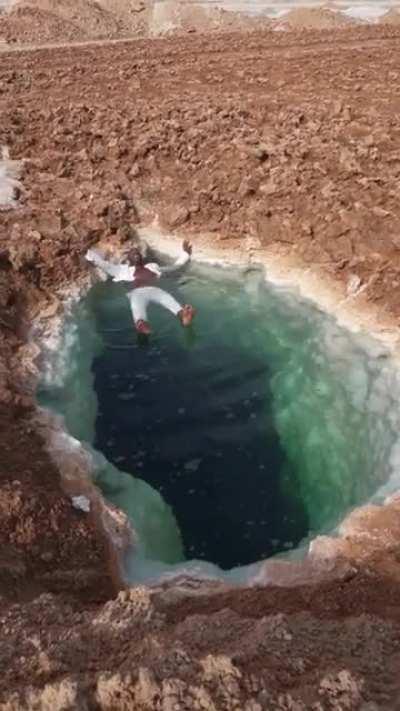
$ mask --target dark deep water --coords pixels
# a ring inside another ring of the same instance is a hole
[[[186,559],[204,559],[226,569],[254,562],[296,545],[309,531],[308,517],[296,488],[282,485],[290,467],[274,425],[268,361],[253,337],[256,325],[243,316],[229,297],[229,283],[217,285],[215,294],[206,282],[189,276],[182,279],[180,287],[171,277],[163,285],[178,295],[185,285],[183,301],[187,301],[189,292],[199,312],[192,330],[184,331],[172,315],[156,306],[150,314],[154,332],[147,343],[139,343],[132,327],[129,305],[120,286],[108,284],[97,287],[101,298],[96,299],[96,323],[104,342],[103,352],[93,361],[98,407],[95,446],[115,465],[143,479],[160,492],[164,499],[172,508],[180,530]],[[113,300],[120,303],[120,308],[109,308]]]

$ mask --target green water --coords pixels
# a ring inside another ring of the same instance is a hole
[[[282,289],[267,285],[260,270],[240,272],[193,265],[187,275],[163,284],[184,302],[194,303],[199,312],[194,331],[184,332],[170,314],[155,308],[151,315],[154,334],[145,348],[136,341],[124,288],[110,283],[97,285],[75,310],[69,322],[51,372],[44,378],[40,396],[43,403],[63,414],[70,434],[102,450],[107,459],[97,457],[96,481],[108,498],[127,512],[138,536],[137,552],[128,565],[133,578],[143,561],[173,564],[190,558],[214,563],[227,570],[282,552],[316,533],[332,529],[350,508],[369,499],[381,484],[392,478],[397,460],[399,414],[396,395],[400,382],[393,364],[372,340],[350,334],[310,304]]]

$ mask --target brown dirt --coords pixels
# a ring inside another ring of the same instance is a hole
[[[74,23],[59,17],[55,14],[42,9],[27,6],[18,8],[9,15],[0,18],[0,35],[7,43],[14,43],[49,42],[58,37],[63,37],[65,41],[75,40],[82,37],[82,33],[79,28]]]
[[[44,451],[41,439],[32,429],[27,418],[27,412],[22,409],[10,408],[3,405],[0,409],[0,422],[2,434],[0,465],[0,513],[1,517],[0,548],[0,595],[13,600],[28,600],[43,592],[66,593],[67,597],[82,599],[87,603],[104,601],[117,590],[109,575],[106,542],[100,539],[93,519],[82,514],[72,508],[71,500],[63,494],[57,471]]]
[[[4,645],[1,661],[2,683],[8,703],[1,709],[89,709],[150,711],[176,709],[237,710],[255,711],[273,709],[304,711],[359,709],[394,709],[399,697],[398,667],[399,659],[399,591],[386,582],[381,599],[384,616],[371,614],[370,605],[373,594],[359,595],[383,581],[361,577],[343,584],[339,591],[325,586],[317,591],[306,588],[283,594],[279,589],[253,590],[244,593],[209,591],[206,601],[193,590],[153,592],[140,588],[120,593],[117,599],[95,610],[77,610],[61,599],[47,594],[25,605],[9,605],[0,612]],[[34,685],[26,689],[27,678]],[[338,604],[338,592],[343,604]]]
[[[400,314],[400,216],[399,199],[400,133],[398,127],[400,59],[397,28],[370,27],[342,31],[171,39],[92,47],[3,54],[0,69],[0,144],[9,144],[12,159],[26,159],[20,209],[0,212],[0,401],[1,405],[0,530],[0,709],[149,709],[331,710],[400,708],[399,673],[399,546],[352,568],[336,582],[289,589],[209,590],[189,583],[152,593],[137,588],[104,605],[115,591],[106,544],[92,519],[75,511],[32,423],[32,398],[23,382],[24,344],[29,323],[44,305],[57,308],[54,291],[83,273],[81,256],[89,245],[104,237],[117,244],[135,238],[135,225],[158,217],[164,226],[194,235],[206,232],[209,241],[238,249],[249,235],[262,249],[279,249],[341,284],[356,274],[366,286],[365,298],[395,320]]]
[[[395,26],[399,26],[400,24],[400,11],[397,9],[393,8],[390,10],[384,15],[380,18],[380,23],[385,24],[387,24]]]

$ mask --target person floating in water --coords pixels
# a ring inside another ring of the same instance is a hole
[[[168,267],[160,267],[156,262],[145,263],[139,248],[134,248],[127,254],[127,263],[113,263],[107,260],[95,249],[89,249],[86,255],[86,260],[98,267],[116,282],[127,282],[132,284],[132,289],[127,294],[129,299],[135,327],[138,333],[146,335],[151,334],[151,328],[147,318],[147,308],[150,303],[158,303],[178,317],[182,325],[186,327],[190,325],[195,314],[193,306],[187,304],[182,306],[173,296],[155,285],[161,276],[177,270],[190,261],[192,250],[191,242],[184,240],[182,247],[182,253],[173,265]]]

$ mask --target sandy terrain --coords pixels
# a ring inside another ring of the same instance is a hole
[[[115,598],[118,587],[107,542],[96,518],[75,510],[35,425],[31,378],[32,346],[27,344],[28,329],[43,308],[49,317],[61,310],[57,290],[79,279],[86,268],[81,259],[88,246],[105,237],[117,246],[135,239],[136,226],[157,220],[164,229],[190,234],[195,241],[231,251],[252,249],[287,256],[299,267],[310,268],[343,291],[355,280],[364,287],[363,300],[394,326],[400,316],[400,209],[399,204],[400,132],[397,119],[400,103],[399,30],[395,27],[352,27],[342,30],[202,37],[195,36],[91,47],[2,54],[0,69],[0,145],[8,145],[12,160],[24,160],[19,208],[0,211],[0,402],[1,430],[0,505],[3,520],[0,530],[0,710],[37,709],[188,709],[293,710],[399,709],[399,505],[370,514],[376,545],[363,547],[363,528],[355,546],[349,532],[344,564],[335,568],[336,579],[288,589],[215,590],[186,582],[163,591],[124,590]]]

